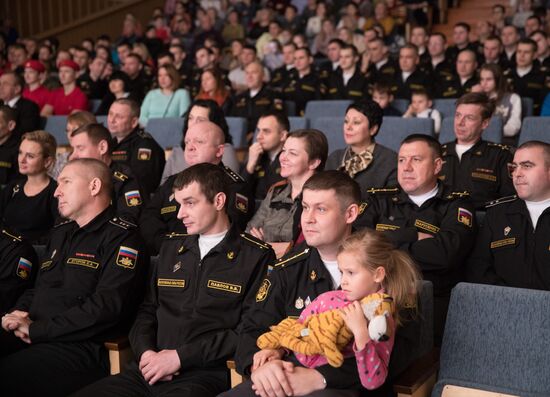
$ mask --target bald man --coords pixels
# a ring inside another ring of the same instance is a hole
[[[2,317],[2,330],[0,334],[0,363],[3,396],[67,395],[76,390],[107,375],[109,371],[108,355],[103,345],[106,340],[127,331],[142,297],[144,281],[149,258],[142,248],[144,244],[135,228],[115,217],[111,206],[112,173],[105,164],[95,159],[77,159],[69,162],[58,177],[58,186],[55,192],[60,214],[70,220],[54,228],[43,260],[40,265],[35,288],[25,291],[11,312]]]
[[[191,125],[185,135],[184,144],[185,142],[184,156],[188,166],[203,163],[208,163],[220,166],[224,171],[229,184],[227,211],[232,223],[236,223],[239,229],[244,230],[248,222],[254,213],[255,203],[251,188],[242,177],[223,164],[222,159],[225,141],[224,134],[220,127],[209,121],[205,121]],[[148,244],[151,254],[158,253],[161,243],[169,233],[186,233],[185,227],[176,217],[179,207],[173,193],[173,184],[178,174],[170,176],[159,188],[143,212],[141,219],[141,232]]]

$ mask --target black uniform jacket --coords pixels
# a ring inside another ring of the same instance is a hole
[[[142,292],[150,257],[144,249],[144,244],[134,226],[115,217],[112,209],[108,208],[80,229],[75,221],[69,221],[55,227],[40,266],[35,288],[27,290],[18,301],[15,308],[19,310],[28,311],[33,322],[30,326],[30,337],[33,343],[40,342],[74,342],[90,340],[100,342],[110,337],[121,335],[130,323],[143,296]]]
[[[463,154],[460,161],[456,152],[456,142],[449,143],[442,146],[444,163],[438,178],[455,191],[467,191],[476,209],[484,209],[485,204],[490,201],[502,197],[514,194],[512,180],[509,175],[507,165],[513,160],[513,156],[508,146],[480,140],[471,148]]]
[[[147,293],[130,334],[131,345],[138,360],[146,350],[176,349],[180,359],[182,370],[193,368],[220,367],[233,355],[237,344],[237,334],[241,321],[241,317],[251,305],[269,264],[273,262],[275,257],[271,247],[250,235],[240,233],[237,227],[232,226],[222,241],[201,259],[198,243],[198,235],[170,234],[162,245],[159,261],[151,271]]]
[[[165,163],[165,152],[150,134],[136,127],[129,135],[119,142],[114,138],[113,143],[112,161],[116,162],[120,162],[127,165],[140,180],[145,194],[150,194],[157,188],[160,182]]]
[[[38,266],[37,261],[37,256],[31,245],[16,233],[2,228],[0,234],[0,315],[10,311],[18,298],[22,294],[25,289],[32,287],[37,271]]]
[[[536,230],[533,226],[525,201],[513,196],[509,196],[489,203],[487,207],[487,212],[473,251],[468,261],[468,279],[473,282],[522,288],[550,290],[550,209],[548,208],[542,213],[538,220]]]
[[[434,296],[448,294],[454,285],[461,279],[463,271],[463,263],[472,248],[475,236],[473,207],[468,199],[468,194],[464,192],[454,192],[448,187],[440,184],[436,195],[425,202],[419,207],[411,201],[407,194],[399,188],[370,189],[371,196],[362,206],[362,213],[356,222],[356,227],[366,227],[386,232],[388,236],[396,246],[408,252],[420,267],[425,279],[432,281],[434,288]],[[418,232],[430,234],[434,237],[418,240]]]

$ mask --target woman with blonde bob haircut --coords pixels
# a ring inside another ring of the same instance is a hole
[[[3,189],[0,195],[0,217],[2,223],[20,234],[26,239],[34,243],[39,242],[49,232],[58,216],[57,201],[54,196],[57,185],[54,179],[49,176],[48,171],[55,165],[56,147],[56,139],[46,131],[40,131],[28,132],[23,135],[19,149],[18,158],[19,171],[22,177],[11,182]]]

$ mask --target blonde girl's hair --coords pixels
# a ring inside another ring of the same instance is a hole
[[[410,256],[406,253],[395,248],[391,241],[382,233],[368,229],[364,229],[351,235],[345,239],[339,248],[338,254],[345,251],[352,251],[361,258],[364,266],[373,271],[379,267],[385,268],[385,276],[382,286],[385,290],[394,300],[395,309],[394,317],[397,325],[401,324],[401,319],[399,313],[402,308],[417,308],[417,285],[421,277],[417,266]]]

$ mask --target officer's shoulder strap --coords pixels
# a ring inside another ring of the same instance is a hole
[[[511,195],[513,196],[508,196],[497,199],[486,203],[485,208],[489,208],[492,207],[497,206],[504,203],[512,202],[518,199],[518,196],[516,195]]]
[[[54,225],[54,228],[57,228],[68,224],[75,221],[72,220],[64,220]]]
[[[282,180],[277,182],[270,186],[269,190],[267,191],[271,191],[277,188],[286,186],[288,184],[288,180],[284,179]]]
[[[262,249],[270,249],[271,247],[270,245],[257,238],[250,234],[246,233],[239,234],[243,240],[250,245],[261,248]]]
[[[153,139],[152,135],[141,128],[137,130],[137,135],[141,137],[141,138],[152,139]]]
[[[239,174],[234,171],[229,167],[225,165],[223,165],[223,169],[228,176],[235,182],[237,182],[244,183],[245,181]]]
[[[113,177],[118,180],[124,182],[130,178],[125,173],[118,171],[114,171],[113,173]]]
[[[491,142],[487,142],[487,146],[490,147],[494,148],[498,148],[505,151],[510,151],[510,146],[502,144]]]
[[[109,221],[109,223],[126,230],[130,229],[135,228],[138,226],[133,223],[128,221],[120,217],[115,217]]]
[[[273,269],[281,269],[283,268],[299,262],[306,258],[309,254],[312,248],[307,247],[299,252],[293,252],[286,255],[281,258],[274,264]]]
[[[454,191],[450,193],[445,197],[449,200],[453,200],[470,196],[470,193],[467,191]]]
[[[14,241],[22,242],[22,236],[13,233],[13,232],[2,229],[1,234],[2,232],[2,235]]]
[[[366,193],[375,195],[378,194],[394,194],[399,193],[399,188],[395,187],[385,187],[383,188],[371,188],[366,191],[368,192]]]
[[[170,232],[171,233],[166,233],[162,238],[170,240],[181,239],[189,236],[189,234],[182,233]]]

